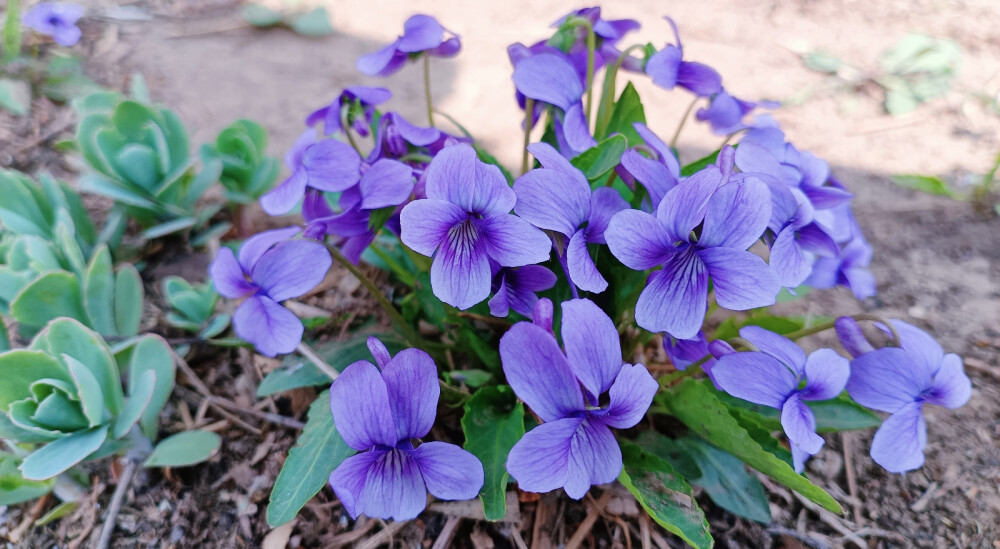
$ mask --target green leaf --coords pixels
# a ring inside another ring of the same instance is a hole
[[[763,449],[746,431],[729,412],[726,406],[713,394],[713,390],[701,382],[688,379],[670,390],[663,399],[671,413],[697,434],[751,466],[827,509],[837,513],[842,513],[841,505],[825,491],[794,471],[789,464]]]
[[[739,336],[739,329],[745,326],[758,326],[778,334],[784,335],[802,329],[805,325],[805,318],[800,318],[759,314],[746,318],[728,317],[719,325],[713,335],[713,339],[730,339]]]
[[[183,467],[202,463],[210,458],[220,449],[222,438],[215,432],[196,430],[178,433],[170,436],[158,443],[151,454],[142,465],[146,468],[159,467]]]
[[[288,20],[288,25],[297,33],[304,36],[313,37],[323,36],[332,33],[334,30],[330,23],[328,13],[325,7],[319,6],[308,12],[293,17]]]
[[[210,339],[222,333],[228,326],[230,322],[230,316],[226,314],[220,314],[211,317],[207,324],[198,333],[198,337],[202,339]]]
[[[20,467],[24,478],[31,480],[45,480],[56,476],[82,461],[99,449],[107,437],[109,426],[104,425],[89,430],[76,432],[68,436],[49,443],[25,458]]]
[[[8,0],[6,3],[6,16],[2,32],[3,52],[3,60],[9,61],[19,56],[21,52],[21,40],[22,40],[20,0]]]
[[[620,162],[621,157],[628,145],[628,141],[624,135],[614,135],[603,140],[596,146],[591,148],[572,159],[571,163],[583,172],[589,181],[593,182],[601,179]]]
[[[301,387],[330,385],[331,379],[307,360],[297,355],[290,355],[283,360],[283,367],[271,372],[263,379],[258,387],[257,396],[261,397]],[[360,360],[372,360],[367,345],[368,336],[380,338],[391,352],[398,352],[402,346],[388,335],[368,332],[354,333],[348,340],[325,342],[314,347],[315,353],[339,372],[351,364]]]
[[[130,388],[130,394],[122,413],[116,417],[112,427],[111,435],[114,440],[124,437],[139,420],[148,406],[156,388],[156,373],[152,370],[144,370],[137,381]]]
[[[20,323],[28,326],[39,327],[43,326],[51,320],[60,317],[68,317],[83,322],[89,321],[84,305],[79,280],[71,272],[53,271],[42,275],[20,291],[11,303],[11,315]]]
[[[633,146],[644,142],[634,128],[633,124],[637,122],[646,123],[644,108],[637,92],[631,82],[629,82],[615,104],[605,135],[617,133],[626,136],[628,145]]]
[[[144,103],[150,103],[150,95],[146,81],[143,75],[139,72],[134,72],[130,74],[129,89],[129,96],[135,100]]]
[[[805,403],[812,410],[815,417],[818,432],[834,432],[863,429],[880,426],[881,422],[880,418],[865,408],[857,404],[846,395],[841,395],[834,399],[823,401],[809,401]],[[720,394],[719,398],[727,405],[734,414],[741,414],[745,411],[753,414],[752,419],[768,430],[781,430],[780,417],[780,412],[776,409],[754,404],[728,395]],[[737,419],[744,419],[747,415],[740,415]]]
[[[803,55],[802,58],[806,67],[815,71],[828,74],[836,74],[840,69],[843,63],[839,58],[829,53],[822,51],[814,51]]]
[[[772,519],[766,494],[759,480],[748,473],[743,463],[736,457],[706,442],[697,439],[683,438],[677,440],[676,444],[682,448],[697,462],[702,474],[698,479],[689,478],[691,483],[702,487],[712,500],[721,507],[737,515],[766,524]]]
[[[689,484],[680,476],[668,462],[657,457],[645,453],[638,445],[625,441],[621,441],[624,468],[618,479],[633,496],[655,522],[681,538],[692,547],[701,548],[712,548],[714,543],[709,530],[709,526]]]
[[[480,495],[484,507],[485,518],[492,521],[501,520],[506,516],[506,489],[509,477],[506,468],[507,457],[512,447],[524,434],[524,409],[522,404],[518,402],[512,390],[506,386],[486,387],[476,391],[464,406],[464,412],[461,422],[465,438],[464,449],[472,453],[482,462],[485,473],[485,480]]]
[[[76,388],[76,395],[79,399],[81,408],[88,422],[90,427],[95,427],[104,422],[104,413],[103,396],[100,384],[88,367],[69,355],[63,354],[62,357],[74,381]]]
[[[329,404],[329,391],[323,391],[310,407],[307,423],[287,458],[279,473],[272,490],[266,514],[267,523],[273,528],[293,520],[298,512],[328,481],[330,475],[345,459],[357,453],[345,443],[336,429]]]
[[[40,379],[54,379],[66,382],[73,383],[68,370],[58,361],[50,355],[40,351],[19,349],[0,354],[0,410],[7,410],[11,403],[31,397],[30,385]]]
[[[145,230],[141,234],[142,238],[150,240],[185,230],[195,225],[196,219],[192,217],[182,217],[155,225]]]
[[[6,325],[2,320],[2,317],[0,317],[0,353],[8,351],[11,349],[10,340]]]
[[[91,324],[98,332],[108,335],[116,335],[113,306],[115,286],[111,256],[106,246],[102,246],[97,249],[92,258],[84,279],[84,292],[85,304]]]
[[[76,510],[80,505],[78,501],[67,501],[61,503],[34,522],[34,526],[42,526],[63,517]]]
[[[0,107],[5,109],[18,116],[24,116],[29,112],[31,100],[31,89],[28,83],[23,81],[10,79],[0,79]]]
[[[144,295],[141,278],[136,268],[130,264],[126,264],[118,268],[116,275],[114,308],[115,312],[115,323],[118,335],[129,336],[134,335],[138,332],[142,314],[142,307]]]
[[[891,178],[893,182],[902,187],[934,195],[951,197],[955,197],[956,193],[950,187],[950,186],[939,178],[931,176],[915,175],[893,175]]]
[[[0,505],[12,505],[40,497],[52,491],[55,484],[55,479],[43,481],[32,481],[24,478],[18,468],[21,462],[20,458],[8,452],[0,452]]]
[[[147,371],[153,372],[156,382],[148,404],[142,412],[139,422],[143,433],[152,440],[156,439],[159,414],[167,402],[175,384],[175,363],[169,346],[160,336],[147,335],[139,339],[131,349],[128,358],[129,391],[130,395],[142,394],[144,390],[142,384]]]
[[[259,4],[247,4],[242,11],[242,16],[245,21],[256,27],[264,28],[272,26],[282,22],[282,16],[280,12],[271,9]]]
[[[104,406],[113,414],[119,413],[124,405],[124,400],[119,370],[104,341],[100,336],[76,320],[65,318],[60,318],[53,321],[40,332],[31,343],[31,348],[44,351],[56,357],[70,356],[88,368],[98,382],[104,398]]]

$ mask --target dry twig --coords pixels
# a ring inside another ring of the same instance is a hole
[[[135,474],[137,467],[137,463],[135,460],[126,458],[125,462],[125,466],[119,479],[110,504],[99,536],[94,546],[94,549],[106,549],[109,544],[116,525],[116,520],[122,506],[130,484]]]
[[[586,516],[568,542],[565,549],[577,549],[582,543],[585,538],[591,531],[596,521],[613,495],[613,490],[606,489],[601,496],[590,508]]]

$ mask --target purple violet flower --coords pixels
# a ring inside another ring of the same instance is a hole
[[[829,288],[839,285],[849,288],[858,300],[862,300],[875,295],[877,291],[876,279],[868,268],[872,259],[873,249],[860,232],[841,247],[836,257],[818,257],[812,267],[809,277],[803,283],[814,288]]]
[[[584,175],[547,143],[529,144],[529,150],[544,168],[530,170],[515,181],[514,188],[517,198],[515,209],[517,215],[539,228],[553,231],[566,237],[561,255],[565,258],[570,282],[583,290],[601,294],[609,285],[598,270],[587,248],[587,244],[606,244],[604,234],[612,215],[629,207],[616,189],[603,187],[592,192],[589,183]]]
[[[355,132],[362,137],[366,137],[370,134],[369,127],[373,120],[376,106],[386,102],[392,97],[391,92],[385,88],[356,86],[346,88],[332,103],[313,112],[306,118],[306,126],[313,127],[322,122],[324,126],[324,135],[329,136],[343,130],[341,119],[343,109],[347,107],[347,120]]]
[[[699,109],[696,113],[696,118],[700,121],[707,121],[715,134],[720,135],[726,135],[750,127],[742,122],[744,117],[759,106],[767,108],[776,108],[778,104],[771,102],[752,102],[739,99],[729,94],[724,89],[713,96],[708,107]]]
[[[653,211],[668,191],[677,185],[680,177],[680,163],[668,145],[652,132],[644,123],[636,123],[632,124],[645,143],[644,149],[657,155],[653,158],[649,158],[640,153],[635,147],[626,150],[623,154],[617,171],[627,183],[631,179],[639,182],[646,189],[649,199],[648,203],[649,211]]]
[[[712,370],[713,380],[725,391],[736,398],[781,410],[781,424],[790,441],[795,471],[801,472],[808,457],[817,453],[825,442],[816,432],[815,416],[804,401],[833,399],[843,391],[850,375],[848,360],[830,349],[819,349],[808,356],[791,340],[757,326],[746,326],[740,329],[740,336],[755,346],[759,351],[726,354],[718,359]]]
[[[608,20],[602,19],[601,7],[591,7],[573,11],[556,21],[552,26],[558,28],[567,22],[571,17],[579,17],[588,20],[591,24],[597,40],[597,54],[595,58],[595,71],[599,70],[605,63],[614,63],[621,54],[616,47],[617,42],[621,40],[626,34],[640,28],[639,22],[632,19]],[[571,54],[582,52],[586,55],[586,40],[587,32],[584,27],[579,26],[574,29],[575,41],[565,50]]]
[[[711,276],[718,305],[733,310],[744,310],[773,304],[781,286],[776,274],[760,257],[746,251],[763,233],[770,217],[771,199],[766,185],[755,178],[731,177],[734,150],[728,146],[720,152],[717,162],[694,174],[666,193],[653,215],[637,210],[625,210],[614,215],[605,234],[610,250],[623,263],[634,270],[662,269],[652,273],[636,304],[635,317],[640,326],[652,332],[665,332],[678,339],[689,339],[695,336],[701,327],[707,307],[708,281]]]
[[[374,140],[374,147],[366,160],[373,162],[381,158],[401,158],[411,152],[411,147],[426,148],[432,157],[443,148],[447,139],[454,139],[450,135],[435,128],[418,126],[411,123],[397,112],[387,112],[381,116]]]
[[[434,17],[419,14],[410,17],[404,24],[404,33],[392,43],[377,51],[365,55],[358,59],[356,69],[367,76],[387,76],[396,72],[409,60],[420,54],[424,54],[439,57],[454,57],[461,48],[460,36],[444,28]],[[446,30],[451,36],[445,39]]]
[[[815,209],[804,193],[793,187],[788,187],[780,183],[770,187],[772,194],[772,214],[769,226],[774,235],[768,264],[780,275],[782,285],[790,289],[796,288],[810,276],[817,256],[833,258],[839,255],[839,247],[835,241],[815,219]]]
[[[42,34],[48,35],[57,43],[63,46],[68,47],[75,45],[81,37],[82,33],[76,22],[84,15],[84,8],[80,5],[72,3],[63,3],[41,2],[31,7],[22,17],[22,24]]]
[[[261,354],[269,357],[292,352],[301,341],[304,326],[293,313],[280,305],[281,301],[303,295],[321,282],[332,264],[330,254],[320,242],[303,239],[291,239],[301,231],[297,226],[260,233],[246,240],[239,250],[238,260],[230,248],[221,248],[210,267],[211,278],[220,295],[230,299],[244,299],[235,312],[232,320],[236,335],[254,345]]]
[[[361,166],[362,175],[358,184],[342,192],[339,203],[342,212],[336,215],[330,208],[323,193],[313,190],[308,191],[301,211],[307,223],[306,236],[321,240],[327,233],[345,238],[341,246],[342,253],[353,263],[357,264],[363,252],[372,242],[381,226],[372,226],[372,214],[378,210],[399,206],[410,198],[415,182],[412,168],[400,162],[389,159],[382,159],[369,166],[363,162]]]
[[[518,268],[501,267],[492,262],[493,271],[492,286],[494,297],[489,300],[488,305],[493,316],[505,318],[509,315],[511,309],[520,314],[530,318],[538,299],[536,293],[552,288],[557,280],[556,275],[547,268],[540,265],[529,265]]]
[[[596,141],[591,134],[583,108],[584,84],[572,63],[562,53],[542,52],[516,61],[512,78],[518,91],[526,97],[559,108],[562,114],[555,125],[556,136],[562,153],[571,157],[596,145]]]
[[[655,84],[671,91],[676,85],[685,88],[699,96],[706,97],[718,93],[722,90],[721,76],[712,68],[702,63],[683,61],[683,48],[677,27],[672,18],[664,17],[673,29],[676,45],[669,44],[648,59],[645,66],[645,71],[652,79]]]
[[[590,300],[575,299],[563,303],[561,333],[565,348],[564,354],[553,335],[544,325],[551,327],[551,314],[544,311],[552,303],[544,299],[539,301],[542,311],[538,323],[521,322],[514,325],[501,339],[499,348],[505,375],[514,391],[544,423],[525,434],[512,448],[507,461],[507,469],[523,491],[546,492],[561,488],[573,499],[581,499],[592,485],[613,482],[622,470],[622,454],[611,428],[622,429],[636,425],[645,414],[658,388],[657,383],[642,364],[623,364],[618,332],[610,318]],[[607,393],[606,401],[599,398]]]
[[[360,179],[361,158],[355,149],[346,143],[332,139],[325,139],[301,148],[298,142],[285,162],[292,164],[293,171],[290,177],[260,198],[261,208],[270,215],[282,215],[291,210],[303,197],[307,187],[322,191],[341,192],[353,187]]]
[[[854,400],[861,405],[891,414],[877,431],[872,442],[871,455],[874,461],[892,473],[900,473],[921,467],[924,462],[924,449],[926,445],[926,422],[922,413],[923,404],[927,403],[954,409],[963,406],[971,397],[971,382],[964,372],[961,357],[954,353],[944,354],[942,347],[927,333],[907,323],[897,320],[890,320],[899,336],[900,347],[885,347],[860,354],[851,363],[851,375],[846,389]],[[839,335],[852,354],[870,348],[855,321],[840,319],[837,325]]]
[[[401,212],[401,240],[417,253],[433,258],[430,275],[433,293],[441,300],[460,309],[466,309],[486,299],[490,295],[491,283],[490,258],[503,267],[513,267],[539,263],[549,258],[550,241],[545,234],[524,220],[509,214],[517,199],[498,167],[479,161],[475,151],[470,145],[460,143],[443,149],[428,166],[426,173],[426,199],[416,200],[406,205]]]
[[[361,515],[382,519],[407,520],[415,518],[426,506],[427,492],[443,500],[463,500],[475,498],[484,483],[484,468],[475,456],[455,445],[443,442],[424,442],[414,448],[413,439],[420,439],[429,433],[435,419],[440,391],[436,367],[429,354],[417,349],[405,349],[393,357],[378,339],[370,337],[367,344],[378,366],[365,360],[350,364],[333,383],[330,390],[330,406],[337,429],[346,444],[360,453],[346,459],[330,475],[329,482],[344,508],[353,519]]]

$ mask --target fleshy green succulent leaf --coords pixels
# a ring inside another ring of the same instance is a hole
[[[159,414],[165,405],[173,389],[175,381],[175,365],[170,348],[164,340],[158,336],[148,335],[138,340],[130,350],[128,357],[129,389],[130,394],[140,394],[142,389],[141,384],[146,371],[152,371],[155,375],[156,383],[148,404],[142,413],[140,420],[140,426],[144,434],[152,440],[156,439]]]
[[[507,456],[514,445],[524,434],[524,406],[518,402],[512,390],[506,386],[485,387],[477,391],[464,405],[464,412],[461,422],[465,438],[464,449],[476,456],[483,463],[485,474],[485,482],[479,495],[483,503],[486,520],[502,520],[506,515],[506,491],[509,475],[506,469]]]
[[[157,170],[157,158],[153,150],[149,147],[141,144],[129,143],[118,152],[116,159],[120,173],[129,181],[143,188],[151,191],[159,182]]]
[[[63,354],[62,358],[74,380],[76,388],[76,394],[79,399],[81,408],[89,423],[88,427],[96,427],[104,422],[104,399],[100,384],[97,379],[87,366],[71,356]]]
[[[294,519],[298,512],[327,482],[331,473],[346,459],[357,452],[345,443],[335,427],[329,402],[330,396],[329,391],[323,391],[310,407],[307,423],[288,456],[274,484],[266,512],[266,520],[273,529]]]
[[[307,12],[293,17],[287,21],[289,26],[297,33],[304,36],[313,37],[323,36],[332,33],[333,29],[330,23],[328,13],[325,7],[319,6]]]
[[[11,315],[20,323],[28,326],[41,327],[51,320],[60,317],[68,317],[87,323],[88,318],[84,305],[79,280],[73,274],[62,271],[51,271],[40,276],[21,290],[11,303]]]
[[[109,426],[103,425],[98,427],[84,431],[80,431],[47,444],[24,459],[19,467],[25,479],[39,481],[52,478],[67,470],[85,459],[99,449],[107,437]]]
[[[114,305],[116,330],[119,335],[130,336],[138,333],[141,320],[144,293],[141,278],[136,268],[130,264],[125,264],[117,269],[115,280],[115,292]]]
[[[618,479],[636,499],[654,521],[695,548],[711,548],[714,544],[707,521],[688,483],[667,461],[646,453],[638,446],[625,440],[621,442],[624,467]]]
[[[43,481],[33,481],[25,479],[18,468],[22,460],[13,454],[6,452],[0,452],[0,505],[12,505],[38,498],[52,491],[55,484],[55,479]]]
[[[283,19],[280,12],[269,8],[260,4],[251,3],[244,6],[242,13],[243,19],[252,25],[259,28],[269,27],[281,23]]]
[[[87,269],[84,279],[84,294],[85,304],[90,320],[90,324],[100,333],[114,336],[117,332],[115,324],[114,306],[115,290],[115,281],[110,253],[107,247],[102,245],[95,252]]]
[[[55,432],[48,429],[16,423],[7,412],[0,411],[0,438],[6,439],[20,443],[36,443],[49,442],[60,438],[65,435],[60,432]]]
[[[40,201],[38,196],[33,192],[34,185],[21,173],[10,171],[1,171],[0,176],[0,187],[4,188],[0,196],[0,221],[6,229],[19,234],[30,234],[46,238],[52,237],[51,224],[53,220],[53,212],[48,209],[45,201]]]
[[[205,326],[197,335],[202,339],[210,339],[222,333],[230,323],[230,316],[227,314],[220,314],[212,317]]]
[[[161,237],[183,231],[192,227],[196,224],[196,219],[192,217],[182,217],[155,225],[143,231],[141,235],[144,239],[152,240]]]
[[[123,411],[116,417],[111,429],[111,438],[116,439],[124,437],[139,420],[148,407],[156,389],[157,376],[154,370],[148,369],[141,373],[137,381],[130,383],[130,393]]]
[[[217,434],[209,431],[195,430],[174,434],[157,444],[152,453],[143,464],[143,467],[182,467],[197,464],[208,460],[218,451],[221,445],[221,437]]]
[[[60,318],[48,324],[35,338],[30,345],[32,349],[44,351],[55,357],[70,356],[89,369],[99,384],[105,407],[113,414],[119,414],[124,405],[124,399],[119,370],[107,346],[101,336],[74,319]],[[59,377],[55,379],[73,380]]]
[[[34,350],[19,349],[0,354],[0,410],[6,411],[11,403],[24,399],[32,397],[31,384],[40,379],[50,378],[72,383],[72,379],[67,369],[60,362],[50,355],[42,351]]]

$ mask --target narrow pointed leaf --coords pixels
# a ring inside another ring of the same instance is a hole
[[[114,304],[115,316],[115,324],[118,335],[131,336],[138,332],[141,318],[144,293],[140,276],[135,267],[130,264],[125,264],[117,270],[115,285],[115,300]]]
[[[293,520],[298,512],[327,482],[331,473],[344,460],[357,452],[345,443],[337,431],[333,419],[329,401],[329,391],[324,391],[310,407],[307,423],[287,458],[275,482],[267,509],[266,516],[268,524],[273,528]]]

